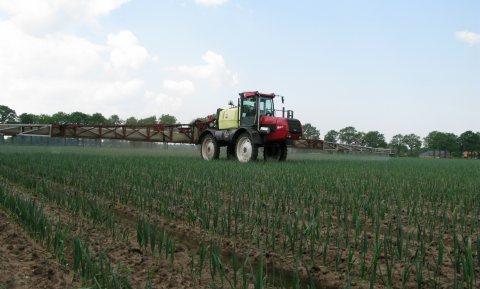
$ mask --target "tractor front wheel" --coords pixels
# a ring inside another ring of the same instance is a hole
[[[203,138],[201,142],[201,149],[200,147],[201,157],[205,160],[211,160],[218,159],[219,157],[220,149],[218,144],[216,140],[213,136],[213,135],[209,134],[204,137]]]
[[[257,145],[253,143],[251,136],[247,133],[242,133],[238,138],[235,145],[235,150],[236,156],[238,161],[243,162],[255,161],[257,159],[258,153],[258,147]]]

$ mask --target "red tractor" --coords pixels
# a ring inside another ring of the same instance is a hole
[[[271,93],[245,92],[239,94],[238,105],[234,106],[230,103],[231,107],[227,109],[218,109],[214,125],[202,132],[199,139],[201,146],[201,155],[203,159],[208,160],[219,159],[220,147],[227,146],[227,157],[231,159],[235,158],[241,162],[247,162],[256,160],[258,155],[258,148],[263,146],[264,156],[264,160],[275,160],[282,161],[286,160],[287,154],[287,145],[290,141],[297,140],[302,136],[302,127],[300,121],[293,118],[293,111],[282,108],[282,110],[276,110],[274,104],[274,97],[281,97],[282,103],[284,98]],[[281,111],[281,117],[275,115]]]

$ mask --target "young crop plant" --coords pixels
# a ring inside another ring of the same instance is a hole
[[[133,288],[127,278],[119,273],[117,271],[112,265],[105,251],[101,242],[100,245],[98,256],[94,256],[89,248],[88,244],[79,237],[78,236],[73,239],[73,268],[75,272],[87,282],[91,282],[95,288],[115,289],[120,288]]]
[[[72,212],[72,217],[86,218],[121,239],[129,235],[118,225],[125,217],[120,211],[135,212],[133,231],[137,233],[136,242],[145,257],[162,257],[173,267],[183,262],[174,252],[178,243],[187,242],[195,256],[189,256],[190,267],[200,288],[206,278],[216,286],[233,284],[236,288],[248,288],[249,284],[259,287],[278,286],[284,281],[276,272],[285,272],[289,277],[285,285],[293,287],[309,283],[304,274],[295,278],[296,262],[308,264],[308,268],[319,266],[339,280],[344,288],[355,283],[375,287],[408,287],[414,285],[425,289],[443,285],[455,288],[476,287],[479,283],[480,249],[478,220],[480,215],[480,162],[459,160],[425,160],[409,158],[381,159],[353,158],[303,158],[280,164],[259,162],[246,164],[225,161],[206,162],[179,155],[167,155],[156,152],[86,152],[76,149],[58,154],[43,149],[32,153],[18,148],[7,150],[0,150],[0,179],[26,192]],[[247,262],[250,250],[267,252],[277,260],[271,264],[270,258],[264,257],[263,280],[271,271],[277,282],[258,283],[258,265]],[[55,221],[50,223],[51,243],[60,248],[62,243],[53,241],[65,228],[57,230]],[[193,242],[177,239],[176,229],[197,238]],[[218,250],[212,256],[211,243],[217,244]],[[312,278],[321,278],[321,274],[311,274]],[[0,188],[7,186],[0,181]],[[40,229],[36,234],[41,239]]]
[[[33,237],[41,241],[47,248],[51,250],[53,254],[58,260],[61,265],[66,266],[67,262],[65,254],[65,243],[68,238],[68,234],[66,230],[63,230],[61,224],[52,222],[45,213],[43,207],[39,206],[36,202],[29,199],[25,199],[19,196],[6,193],[1,185],[0,188],[0,205],[7,209],[15,215],[19,221]]]

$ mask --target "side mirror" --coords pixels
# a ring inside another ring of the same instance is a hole
[[[227,103],[229,104],[227,105],[234,106],[234,104],[232,100],[231,100]]]
[[[282,95],[281,99],[283,105],[284,103],[284,97]]]

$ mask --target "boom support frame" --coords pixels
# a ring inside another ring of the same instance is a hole
[[[88,125],[66,124],[0,124],[0,135],[11,136],[57,137],[68,138],[107,139],[113,139],[134,141],[155,142],[180,143],[187,144],[198,144],[200,135],[209,127],[210,122],[197,121],[191,124],[185,124],[165,125],[161,124],[129,126],[131,125]],[[318,140],[301,139],[290,142],[292,148],[344,152],[372,153],[382,155],[392,155],[392,150],[388,149],[367,147],[358,145],[350,145]]]

